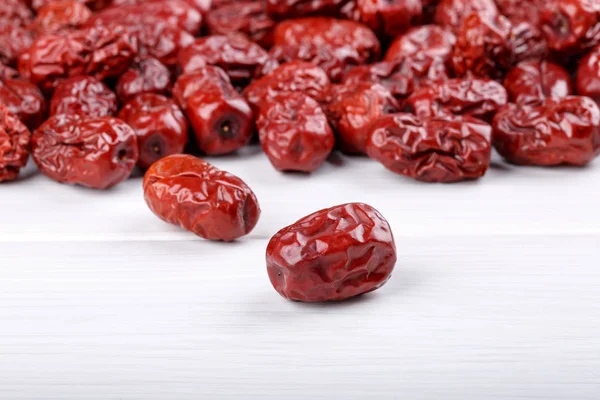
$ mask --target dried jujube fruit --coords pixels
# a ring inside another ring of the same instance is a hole
[[[528,106],[509,104],[498,111],[493,122],[493,140],[495,149],[509,162],[524,165],[552,166],[559,165],[573,165],[580,166],[585,165],[592,161],[600,151],[600,110],[594,101],[588,97],[576,96],[570,96],[562,98],[548,98],[538,105]]]
[[[121,103],[124,104],[134,97],[138,95],[146,93],[167,94],[170,92],[172,84],[171,78],[171,74],[168,68],[155,58],[147,58],[133,63],[130,67],[119,79],[116,85],[115,91]]]
[[[600,46],[596,47],[580,60],[579,60],[575,82],[578,95],[587,96],[592,98],[598,103],[600,103]]]
[[[87,21],[91,18],[92,12],[83,2],[74,0],[60,0],[47,3],[39,9],[36,17],[34,21],[35,30],[41,34],[48,33],[52,33],[77,29],[85,25]]]
[[[396,38],[390,45],[384,57],[384,61],[390,61],[418,56],[440,59],[445,62],[450,60],[453,48],[456,42],[456,38],[454,34],[443,27],[435,25],[425,25],[412,28],[404,34]]]
[[[385,284],[390,277],[397,259],[394,239],[389,223],[379,212],[369,205],[360,203],[348,203],[315,212],[282,229],[271,238],[266,251],[266,260],[268,276],[275,290],[286,299],[307,302],[322,302],[343,300],[376,290]]]
[[[208,66],[189,73],[181,75],[176,82],[173,91],[173,96],[186,115],[194,132],[197,144],[200,150],[209,155],[219,155],[231,153],[243,147],[249,142],[254,130],[254,113],[244,98],[232,86],[228,77],[219,67]]]
[[[37,128],[44,120],[46,115],[47,107],[45,99],[40,90],[34,85],[18,77],[16,71],[6,68],[4,73],[0,72],[0,104],[4,105],[13,113],[31,130]]]
[[[255,227],[260,215],[260,208],[256,197],[250,188],[238,177],[217,168],[205,161],[189,155],[172,155],[155,162],[145,174],[143,184],[145,201],[154,214],[163,220],[188,230],[205,239],[221,241],[232,241],[246,235]]]
[[[135,97],[123,107],[119,113],[118,117],[130,126],[136,132],[139,151],[138,167],[146,169],[153,163],[163,157],[174,154],[182,153],[187,142],[188,134],[188,124],[182,112],[173,100],[157,94],[142,94]]]
[[[50,103],[50,115],[61,114],[77,114],[90,117],[96,117],[113,116],[117,111],[118,107],[116,95],[103,83],[95,78],[88,76],[76,76],[63,81],[56,87]]]
[[[246,35],[253,41],[266,48],[271,47],[273,39],[272,36],[275,23],[266,13],[264,1],[236,1],[229,4],[221,5],[217,7],[207,14],[206,23],[208,32],[212,35],[225,35],[233,33],[242,33]]]
[[[510,101],[519,104],[534,104],[539,103],[549,97],[564,97],[573,94],[573,85],[569,72],[561,66],[548,61],[532,60],[522,62],[516,65],[506,76],[504,80],[504,87],[506,88]]]
[[[422,120],[411,114],[402,113],[384,116],[371,126],[369,138],[366,145],[367,153],[370,157],[379,161],[391,171],[422,181],[447,183],[475,179],[484,175],[490,165],[491,149],[491,126],[480,120],[468,117],[437,118]]]
[[[43,174],[58,182],[75,184],[98,189],[107,189],[127,179],[138,159],[138,151],[136,135],[132,128],[122,121],[111,117],[84,117],[74,114],[58,114],[50,118],[34,132],[31,141],[33,159]]]
[[[451,30],[451,31],[455,31],[460,27],[463,22],[463,20],[473,14],[477,14],[485,18],[495,18],[499,12],[496,3],[492,0],[442,0],[437,4],[434,19],[435,23]]]
[[[263,103],[260,109],[256,123],[262,148],[275,168],[284,171],[312,172],[319,168],[329,155],[333,148],[335,140],[333,132],[330,127],[326,115],[319,104],[313,98],[301,93],[285,93],[274,96],[268,103]]]
[[[0,104],[0,182],[15,180],[19,173],[20,169],[26,165],[29,154],[28,148],[31,134],[25,125],[6,107]]]

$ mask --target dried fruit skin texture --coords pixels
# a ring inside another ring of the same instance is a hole
[[[119,79],[116,86],[116,93],[122,105],[138,95],[147,93],[168,94],[172,90],[171,74],[168,68],[155,58],[147,58],[134,63],[131,66]]]
[[[78,114],[83,116],[96,117],[113,116],[117,111],[118,106],[116,95],[104,84],[93,77],[85,76],[77,76],[63,81],[58,85],[54,92],[50,105],[50,115],[63,114]]]
[[[595,48],[583,58],[579,62],[576,78],[576,84],[577,94],[590,97],[598,103],[600,102],[600,46]]]
[[[15,180],[19,173],[20,169],[26,165],[29,154],[30,133],[26,126],[6,107],[0,104],[0,182]]]
[[[254,113],[246,101],[233,87],[224,71],[217,67],[208,66],[179,77],[173,89],[173,96],[187,116],[195,135],[196,141],[200,150],[209,155],[218,155],[231,153],[245,146],[249,141],[252,135],[254,127]]]
[[[219,34],[244,33],[253,41],[266,48],[271,47],[273,39],[273,29],[276,23],[265,13],[265,7],[262,1],[237,1],[233,3],[219,7],[209,13],[206,21],[209,33],[212,35]]]
[[[434,85],[417,90],[409,97],[407,102],[414,113],[420,118],[445,117],[456,115],[472,116],[486,120],[490,120],[498,109],[507,103],[507,93],[502,85],[492,80],[476,79],[450,79],[438,85]]]
[[[155,94],[143,94],[135,97],[120,110],[118,117],[130,126],[136,132],[139,151],[139,157],[138,166],[143,169],[149,168],[151,164],[163,157],[174,154],[182,153],[187,142],[188,132],[188,125],[184,115],[174,101],[163,96]]]
[[[12,72],[4,77],[0,75],[0,104],[4,105],[13,113],[31,130],[37,128],[45,119],[47,107],[45,99],[40,90],[34,85],[24,80],[17,77],[16,71],[14,71],[14,76]]]
[[[45,5],[39,10],[34,23],[36,31],[43,33],[52,33],[77,29],[85,25],[87,21],[91,18],[92,14],[91,10],[80,1],[68,0],[62,0],[49,3]]]
[[[367,152],[370,157],[376,159],[393,172],[427,182],[435,182],[448,183],[479,178],[484,175],[490,165],[491,149],[491,127],[482,121],[469,117],[462,117],[422,120],[410,114],[392,114],[379,119],[372,127],[367,145]]]
[[[330,127],[325,114],[318,103],[310,97],[300,93],[291,93],[274,96],[272,101],[261,106],[256,123],[262,148],[275,168],[279,170],[290,171],[312,172],[319,168],[332,151],[335,140],[333,132]]]
[[[286,299],[307,302],[339,301],[373,291],[384,285],[390,277],[396,262],[396,248],[391,228],[383,216],[371,206],[360,203],[349,203],[318,211],[301,219],[293,224],[282,229],[271,238],[266,251],[267,271],[272,284],[277,292]]]
[[[485,18],[495,18],[498,14],[498,10],[494,0],[441,0],[437,6],[434,18],[436,24],[440,25],[449,29],[452,31],[456,31],[461,25],[463,20],[474,13],[478,14]]]
[[[494,147],[508,162],[524,165],[553,166],[563,164],[581,166],[591,162],[596,156],[600,150],[600,111],[594,101],[590,98],[577,96],[571,96],[559,99],[549,98],[539,105],[533,106],[521,106],[510,104],[498,111],[493,122],[493,129]]]
[[[504,85],[508,93],[510,101],[519,104],[536,104],[541,102],[548,97],[564,97],[573,94],[573,86],[570,75],[567,70],[559,65],[546,61],[532,60],[534,61],[525,61],[518,64],[505,76]]]
[[[435,25],[425,25],[423,26],[411,28],[408,32],[396,38],[390,45],[385,55],[384,60],[389,61],[406,58],[422,56],[430,58],[442,59],[445,62],[449,61],[452,54],[452,50],[456,42],[456,38],[454,34],[445,28]]]
[[[144,177],[144,198],[150,209],[162,220],[181,227],[209,240],[232,241],[247,234],[255,227],[260,215],[260,208],[253,192],[240,178],[221,170],[198,158],[188,155],[172,155],[159,160],[150,167]]]
[[[64,183],[76,184],[97,189],[107,189],[127,179],[138,159],[138,150],[135,132],[126,124],[122,121],[112,117],[90,118],[72,114],[59,114],[50,118],[34,132],[31,142],[32,146],[32,155],[41,172],[52,179]]]

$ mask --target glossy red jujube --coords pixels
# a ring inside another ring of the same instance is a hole
[[[434,19],[436,24],[447,28],[452,31],[456,31],[461,25],[464,19],[473,14],[478,14],[485,18],[495,18],[498,14],[498,9],[494,0],[442,0],[437,4]]]
[[[272,97],[269,103],[263,103],[258,114],[256,123],[262,148],[274,167],[279,170],[286,171],[312,172],[319,168],[329,155],[333,148],[335,139],[325,114],[318,103],[310,97],[301,93],[284,93]]]
[[[268,276],[275,290],[286,299],[307,302],[340,301],[376,290],[385,284],[390,277],[397,259],[394,238],[389,224],[383,216],[371,206],[360,203],[349,203],[321,210],[309,215],[282,229],[271,238],[266,251],[266,260]]]
[[[40,33],[52,33],[71,30],[78,29],[85,25],[92,15],[92,11],[80,1],[72,0],[61,0],[48,3],[39,9],[34,22],[35,30]]]
[[[332,89],[332,100],[324,107],[329,119],[336,132],[339,147],[346,153],[352,153],[365,154],[368,135],[370,125],[382,115],[399,111],[399,107],[391,92],[382,85],[364,82],[351,85],[338,85]]]
[[[182,112],[173,100],[157,94],[142,94],[135,97],[123,107],[119,113],[118,117],[130,126],[136,132],[139,152],[138,166],[143,169],[147,169],[154,162],[166,156],[183,152],[188,139],[188,124]]]
[[[426,25],[412,28],[404,34],[396,38],[390,45],[383,60],[388,61],[414,57],[424,57],[440,59],[446,62],[450,60],[453,48],[456,42],[456,38],[454,34],[443,27],[435,25]]]
[[[39,89],[34,85],[18,77],[16,71],[0,73],[0,103],[8,108],[21,121],[31,130],[37,128],[45,119],[47,108],[45,98]]]
[[[498,111],[493,122],[493,139],[496,150],[508,161],[512,163],[526,165],[551,166],[566,164],[580,166],[584,165],[592,161],[600,151],[600,110],[594,101],[588,97],[576,96],[571,96],[563,98],[547,98],[540,105],[528,106],[509,104]]]
[[[0,182],[15,180],[19,173],[20,169],[26,165],[29,155],[28,149],[31,135],[26,126],[6,107],[0,104]]]
[[[250,41],[245,35],[239,34],[231,34],[229,35],[214,35],[197,39],[190,45],[184,49],[179,54],[179,65],[183,73],[188,73],[210,65],[219,67],[228,74],[233,84],[244,86],[248,84],[258,71],[270,60],[267,52],[257,44]]]
[[[310,63],[301,61],[295,61],[283,64],[270,73],[260,78],[253,81],[244,91],[244,96],[256,112],[263,101],[272,102],[271,97],[276,94],[296,92],[305,93],[319,102],[325,102],[329,96],[330,82],[326,73],[320,68]]]
[[[370,157],[379,161],[391,171],[422,181],[448,183],[479,178],[484,175],[490,165],[491,151],[491,126],[478,119],[467,117],[437,118],[422,120],[411,114],[393,114],[382,117],[372,125],[367,143],[367,153]]]
[[[155,162],[146,173],[143,184],[145,201],[154,214],[165,221],[181,227],[209,240],[232,241],[246,235],[255,227],[260,215],[260,208],[256,197],[252,191],[240,178],[221,170],[202,160],[189,155],[172,155]]]
[[[423,12],[423,5],[421,0],[356,0],[356,8],[359,15],[360,21],[379,34],[394,37],[407,31],[411,26],[416,25],[420,22]]]
[[[58,114],[49,119],[35,131],[31,139],[32,153],[33,158],[42,173],[52,179],[62,183],[76,184],[97,189],[107,189],[127,179],[138,159],[138,148],[135,133],[132,128],[119,119],[108,117],[94,118],[84,117],[74,114]]]
[[[547,61],[533,60],[519,63],[507,74],[504,80],[504,87],[506,88],[510,101],[519,104],[536,104],[541,102],[548,97],[564,97],[573,94],[573,87],[570,75],[562,66]]]
[[[133,63],[130,67],[118,80],[115,89],[117,96],[122,104],[126,103],[134,97],[138,95],[147,93],[164,94],[169,94],[172,88],[171,74],[168,68],[158,60],[153,58],[146,58]]]
[[[407,102],[414,113],[420,118],[445,117],[456,115],[469,116],[490,120],[498,109],[507,103],[507,93],[504,87],[495,81],[482,79],[450,79],[442,83],[417,90],[409,97]]]
[[[236,1],[229,4],[220,6],[213,10],[207,14],[206,23],[208,31],[211,35],[225,35],[233,33],[242,33],[246,35],[253,41],[266,48],[271,47],[273,40],[272,36],[275,23],[266,13],[263,1]]]
[[[117,111],[118,107],[116,95],[103,83],[96,79],[90,76],[76,76],[63,81],[56,87],[50,103],[50,115],[63,114],[77,114],[90,117],[96,117],[113,116]]]
[[[232,86],[227,75],[218,67],[208,66],[187,74],[181,75],[176,82],[173,91],[173,96],[187,116],[195,136],[197,144],[200,150],[209,155],[219,155],[231,153],[245,146],[250,141],[254,127],[254,113],[244,98]]]
[[[575,83],[576,85],[577,94],[590,97],[600,104],[600,46],[597,46],[579,61],[577,71]]]

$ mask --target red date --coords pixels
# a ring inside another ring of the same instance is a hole
[[[312,62],[325,70],[328,74],[332,81],[340,81],[346,69],[354,65],[366,64],[379,58],[380,50],[380,44],[374,33],[365,26],[357,22],[321,17],[313,17],[284,21],[277,25],[274,34],[274,56],[281,61],[300,60]]]
[[[435,23],[451,30],[456,31],[462,24],[464,19],[468,17],[473,13],[478,14],[487,19],[493,19],[499,14],[498,9],[494,0],[441,0],[437,6],[434,18]]]
[[[50,118],[34,132],[31,141],[33,158],[42,173],[54,180],[63,183],[75,184],[98,189],[107,189],[127,179],[136,163],[138,158],[138,151],[135,131],[122,121],[112,117],[90,118],[72,114],[59,114]]]
[[[36,31],[40,33],[52,33],[77,29],[85,25],[92,15],[92,11],[81,2],[73,0],[61,0],[63,1],[52,2],[47,4],[40,8],[36,17],[34,24]]]
[[[173,95],[187,116],[194,132],[197,144],[200,150],[209,155],[219,155],[231,153],[241,148],[247,144],[252,136],[254,125],[254,114],[247,102],[232,86],[228,77],[219,67],[208,66],[180,76],[174,86]]]
[[[217,34],[225,35],[233,33],[241,33],[245,34],[253,41],[266,48],[271,47],[273,40],[272,34],[275,23],[266,13],[263,1],[237,1],[230,4],[221,6],[210,12],[207,16],[206,22],[209,33],[214,35]]]
[[[338,85],[333,88],[332,98],[325,108],[330,122],[336,131],[339,145],[343,152],[362,154],[366,153],[366,142],[371,124],[384,114],[397,112],[399,107],[391,92],[382,85],[364,82],[351,85]]]
[[[590,53],[580,60],[578,65],[575,84],[576,83],[577,94],[590,97],[600,104],[600,46],[593,49]]]
[[[426,87],[416,91],[408,98],[407,102],[414,113],[421,118],[460,116],[470,116],[490,121],[497,110],[506,104],[508,95],[504,87],[495,81],[478,79],[450,79],[438,85]]]
[[[504,81],[504,85],[508,93],[510,101],[519,104],[536,104],[541,102],[548,97],[565,97],[574,93],[570,75],[564,68],[559,65],[546,61],[533,60],[521,62],[508,73]]]
[[[120,110],[118,117],[130,126],[136,132],[139,152],[138,166],[143,169],[147,169],[156,161],[169,155],[182,153],[187,142],[188,132],[188,124],[181,110],[172,100],[158,94],[142,94],[135,97]]]
[[[333,148],[335,139],[325,114],[318,103],[310,97],[301,93],[284,93],[273,96],[268,103],[262,105],[256,122],[261,146],[274,167],[279,170],[286,171],[312,172],[319,168],[329,155]]]
[[[164,221],[181,227],[205,239],[221,241],[232,241],[250,233],[257,223],[260,215],[260,208],[256,197],[250,188],[238,177],[221,170],[202,160],[189,155],[172,155],[155,162],[145,174],[143,184],[145,200],[152,212]]]
[[[111,4],[113,0],[75,0],[78,2],[84,4],[92,10],[99,10],[106,7]],[[32,10],[38,11],[44,6],[48,4],[55,3],[59,2],[64,0],[30,0]]]
[[[356,0],[356,6],[361,22],[362,22],[376,32],[383,35],[394,37],[407,31],[410,27],[419,23],[422,17],[423,11],[423,5],[421,0]]]
[[[266,0],[266,9],[269,15],[279,20],[288,18],[303,17],[311,15],[326,15],[335,16],[340,14],[340,10],[350,1],[346,0],[313,0],[309,1],[303,0]]]
[[[139,47],[138,56],[142,59],[155,58],[172,70],[175,70],[178,63],[178,55],[181,50],[193,43],[194,37],[185,31],[176,27],[171,26],[162,22],[157,23],[141,25],[130,29],[132,35],[138,42]]]
[[[177,0],[161,1],[163,0],[151,0],[140,4],[136,4],[110,7],[95,14],[89,22],[91,25],[105,25],[118,24],[126,26],[132,26],[150,24],[156,23],[162,21],[170,25],[184,30],[192,34],[196,34],[200,32],[202,21],[202,16],[195,8],[191,7],[183,1]]]
[[[494,147],[506,160],[512,163],[526,165],[551,166],[566,164],[571,165],[582,166],[592,161],[600,151],[600,111],[594,101],[588,97],[570,96],[561,99],[547,98],[542,104],[531,106],[510,104],[498,111],[493,122],[493,129]]]
[[[16,71],[9,69],[4,69],[4,73],[0,73],[0,104],[4,105],[11,112],[31,130],[33,130],[43,122],[46,112],[46,102],[44,97],[40,90],[34,85],[22,79],[18,78]]]
[[[438,59],[444,62],[450,61],[453,48],[456,42],[456,38],[453,33],[442,27],[434,25],[426,25],[411,29],[403,35],[396,38],[389,47],[383,60],[388,61],[401,60],[407,58],[423,58]]]
[[[271,238],[266,251],[266,261],[269,278],[276,291],[286,299],[307,302],[340,301],[376,290],[384,285],[390,277],[396,262],[396,248],[390,225],[382,215],[371,206],[360,203],[348,203],[315,212],[282,229]]]
[[[30,29],[18,26],[14,26],[4,21],[0,20],[0,62],[12,66],[16,65],[19,56],[25,52],[30,47],[34,40],[33,32]]]
[[[76,76],[63,81],[56,87],[50,103],[50,115],[63,114],[76,114],[89,117],[98,117],[113,116],[117,111],[118,106],[116,95],[104,84],[93,77],[85,76]]]
[[[65,78],[80,75],[90,75],[102,81],[106,78],[119,76],[128,68],[137,52],[137,42],[125,28],[117,27],[109,28],[98,26],[62,35],[54,34],[44,35],[34,42],[30,49],[20,57],[18,66],[20,74],[33,83],[38,85],[43,91],[49,93]]]
[[[0,21],[5,21],[9,23],[14,26],[23,26],[27,25],[32,22],[33,18],[33,14],[26,4],[24,0],[2,0],[2,3],[0,3]]]
[[[170,93],[172,86],[170,70],[158,60],[151,58],[147,58],[134,63],[131,66],[119,79],[116,85],[116,93],[121,103],[125,103],[137,95],[147,93],[166,94]]]
[[[210,10],[211,6],[211,0],[182,0],[190,6],[194,8],[203,15],[204,15]],[[149,1],[146,0],[111,0],[111,6],[137,5],[143,5]],[[154,1],[158,1],[167,2],[171,0],[151,0]]]
[[[541,28],[544,33],[548,43],[549,48],[557,52],[578,54],[600,43],[600,1],[596,0],[554,0],[548,2],[541,13],[540,20]]]
[[[4,105],[0,104],[0,182],[16,180],[21,168],[26,165],[29,154],[28,150],[30,139],[30,133],[26,126]]]
[[[210,65],[218,66],[227,73],[234,85],[246,86],[250,80],[254,77],[256,71],[260,71],[269,60],[268,54],[263,48],[247,39],[243,34],[232,34],[230,35],[213,35],[195,40],[192,44],[181,51],[179,55],[179,64],[183,73],[188,73],[200,68]]]
[[[489,167],[491,154],[491,126],[472,117],[462,117],[422,120],[411,114],[396,114],[382,117],[371,128],[367,145],[367,152],[370,157],[379,161],[391,171],[422,181],[447,183],[473,179],[483,176]]]
[[[307,94],[319,102],[325,102],[329,96],[330,82],[326,73],[318,67],[310,63],[299,61],[293,61],[280,66],[270,73],[259,79],[254,80],[244,91],[244,95],[251,106],[257,111],[263,101],[272,102],[271,97],[276,94],[281,93],[299,92]]]

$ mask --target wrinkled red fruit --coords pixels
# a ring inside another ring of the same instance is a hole
[[[190,6],[194,8],[198,11],[203,15],[210,10],[211,6],[211,0],[182,0]],[[142,5],[148,2],[148,0],[111,0],[111,5],[115,6],[134,5]],[[157,1],[167,2],[172,0],[152,0]]]
[[[92,14],[91,10],[80,1],[72,0],[62,0],[49,3],[40,8],[34,22],[35,30],[40,33],[52,33],[81,28],[91,18]]]
[[[516,23],[527,22],[537,27],[540,21],[540,15],[544,4],[549,2],[546,0],[495,0],[501,13],[511,20],[512,23]]]
[[[576,78],[576,86],[577,94],[590,97],[600,104],[600,46],[595,48],[583,58],[579,61]]]
[[[452,57],[452,63],[453,69],[457,76],[466,76],[470,71],[475,77],[495,79],[503,77],[504,73],[513,65],[513,48],[510,39],[512,25],[509,20],[500,15],[490,19],[477,14],[470,14],[463,22],[457,32],[457,40]]]
[[[334,16],[339,14],[341,9],[348,0],[312,0],[308,1],[304,0],[266,0],[266,10],[269,15],[279,20],[298,17],[303,17],[311,15],[327,15]]]
[[[31,142],[32,146],[32,155],[41,172],[52,179],[62,183],[76,184],[97,189],[107,189],[127,179],[136,163],[138,158],[138,150],[135,132],[121,120],[112,117],[88,118],[73,114],[59,114],[50,118],[34,132]]]
[[[490,120],[498,109],[507,103],[507,93],[503,86],[493,80],[471,79],[451,79],[442,83],[417,90],[408,98],[407,102],[414,113],[420,118],[443,117],[458,115],[476,117],[486,120]]]
[[[15,180],[19,173],[20,169],[26,165],[29,154],[28,148],[30,140],[30,133],[26,126],[6,107],[0,104],[0,182]]]
[[[250,233],[257,223],[260,215],[260,208],[256,197],[250,188],[238,177],[221,170],[202,160],[189,155],[172,155],[155,162],[145,174],[143,184],[145,201],[154,214],[163,220],[188,230],[205,239],[223,241],[232,241]]]
[[[547,39],[549,48],[557,52],[571,53],[577,54],[600,43],[600,2],[596,0],[554,0],[547,3],[541,14],[541,28]]]
[[[345,86],[349,86],[367,82],[374,83],[379,83],[389,89],[395,98],[401,103],[412,93],[419,88],[438,84],[448,79],[450,73],[446,66],[444,60],[417,55],[419,56],[409,57],[388,62],[381,62],[365,65],[355,67],[348,71],[342,80],[342,82]]]
[[[128,68],[137,52],[137,42],[124,27],[114,27],[108,28],[99,26],[60,35],[56,34],[44,35],[35,41],[28,51],[21,55],[18,67],[20,74],[33,83],[38,85],[44,92],[50,93],[64,78],[81,75],[89,75],[101,80],[111,77],[118,77]]]
[[[25,52],[30,47],[34,40],[33,32],[30,29],[18,26],[14,26],[7,22],[0,20],[0,62],[12,66],[16,65],[19,56]]]
[[[98,117],[113,116],[117,111],[118,107],[116,95],[104,84],[93,77],[87,76],[76,76],[63,81],[56,87],[50,103],[50,115],[63,114],[76,114],[89,117]]]
[[[508,93],[510,101],[519,104],[536,104],[541,102],[548,97],[565,97],[573,93],[573,89],[570,74],[562,66],[546,61],[540,61],[534,60],[521,62],[508,73],[504,81],[504,85]]]
[[[301,93],[285,93],[271,97],[271,101],[262,105],[256,122],[261,145],[273,166],[279,170],[288,171],[312,172],[320,167],[329,155],[333,148],[335,140],[333,132],[329,126],[327,118],[320,105],[313,98]]]
[[[200,68],[210,65],[218,66],[226,72],[234,85],[246,86],[255,75],[255,71],[260,70],[269,60],[268,53],[258,45],[250,41],[246,36],[239,34],[232,34],[228,35],[214,35],[197,39],[189,46],[182,50],[179,54],[179,64],[183,73],[188,73]]]
[[[130,68],[120,77],[116,85],[116,93],[121,103],[124,104],[136,96],[145,93],[168,94],[172,86],[170,70],[158,60],[151,58],[138,61],[132,64]]]
[[[266,13],[264,5],[262,1],[237,1],[230,4],[221,6],[208,13],[206,21],[208,32],[212,35],[218,34],[225,35],[233,33],[241,33],[246,34],[251,40],[268,49],[272,44],[273,39],[272,34],[275,23]]]
[[[454,34],[448,30],[442,27],[434,25],[427,25],[418,27],[411,29],[403,35],[399,36],[392,42],[387,51],[384,58],[385,61],[393,61],[399,59],[425,57],[433,59],[439,59],[445,62],[449,61],[452,54],[452,50],[456,42],[456,38]]]
[[[370,157],[379,161],[389,170],[421,181],[447,183],[475,179],[483,176],[489,167],[491,154],[491,126],[482,121],[471,117],[436,118],[423,121],[411,114],[393,114],[380,118],[371,128],[367,145],[367,152]]]
[[[114,0],[75,0],[78,2],[87,5],[90,9],[95,10],[99,10],[108,6]],[[38,10],[47,4],[56,2],[62,0],[30,0],[32,10]]]
[[[138,166],[143,169],[147,169],[156,161],[169,155],[182,153],[187,142],[188,132],[188,124],[182,112],[173,100],[157,94],[141,94],[133,99],[123,107],[119,113],[118,117],[130,126],[136,132],[139,152]]]
[[[187,116],[195,135],[196,141],[200,150],[209,155],[218,155],[231,153],[245,146],[249,141],[252,135],[254,126],[254,115],[250,107],[243,97],[232,86],[227,75],[218,67],[208,66],[180,76],[174,86],[173,95],[184,112]]]
[[[361,22],[380,34],[393,37],[403,33],[408,30],[411,26],[416,25],[420,22],[423,12],[423,5],[421,0],[356,0],[357,10],[359,14]]]
[[[137,39],[139,48],[138,56],[142,59],[154,58],[158,60],[170,69],[174,70],[178,63],[178,55],[180,51],[188,46],[194,41],[194,37],[184,30],[169,25],[163,22],[136,26],[130,29],[131,35]]]
[[[379,59],[380,47],[378,39],[370,29],[358,22],[321,17],[312,17],[284,21],[277,25],[274,34],[274,42],[275,46],[272,50],[272,55],[280,61],[289,61],[295,59],[312,62],[325,70],[333,81],[339,81],[345,72],[350,66],[364,64]]]
[[[435,23],[451,30],[452,31],[456,31],[462,24],[464,19],[474,13],[478,14],[485,18],[492,19],[496,17],[499,12],[494,0],[441,0],[437,6],[434,18]]]
[[[368,135],[371,124],[384,114],[397,112],[399,107],[390,91],[380,84],[363,82],[351,85],[339,85],[332,88],[332,99],[326,106],[326,112],[330,122],[337,134],[338,143],[342,151],[349,153],[365,154]]]
[[[129,26],[152,24],[161,21],[165,22],[174,27],[178,27],[192,34],[199,34],[202,23],[202,16],[195,8],[191,7],[183,1],[177,0],[161,1],[163,0],[150,0],[141,4],[137,4],[118,6],[108,8],[97,13],[90,19],[89,24],[94,25],[103,25],[118,24]]]
[[[542,104],[534,106],[526,106],[510,104],[499,110],[494,119],[493,126],[494,148],[507,160],[512,163],[526,165],[551,166],[564,164],[582,166],[592,161],[600,150],[600,111],[594,101],[586,97],[570,96],[559,99],[547,98]]]
[[[373,291],[384,285],[390,277],[397,259],[395,244],[391,228],[385,218],[371,206],[360,203],[349,203],[321,210],[309,215],[282,229],[271,238],[266,251],[266,261],[269,278],[276,291],[286,299],[298,301],[312,302],[339,301]]]
[[[24,80],[17,77],[16,70],[5,74],[0,73],[0,103],[8,108],[21,121],[31,130],[35,129],[38,126],[44,121],[46,112],[46,101],[40,90],[34,85]]]
[[[16,26],[23,26],[29,24],[33,19],[33,14],[27,6],[26,2],[22,0],[2,0],[2,3],[0,3],[0,20],[8,21],[11,25]]]
[[[322,69],[310,63],[299,61],[293,61],[280,66],[270,73],[259,79],[254,80],[244,91],[244,96],[252,107],[257,111],[263,101],[271,102],[273,95],[280,93],[287,93],[296,92],[305,93],[319,102],[325,102],[329,94],[330,84],[328,76]]]

